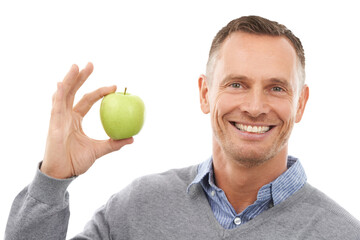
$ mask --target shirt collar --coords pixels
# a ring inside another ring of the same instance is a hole
[[[189,185],[187,189],[187,192],[189,192],[192,186],[196,184],[198,184],[205,179],[205,176],[209,174],[213,171],[212,161],[212,157],[198,165],[198,172],[194,179]]]
[[[286,171],[276,179],[272,182],[263,186],[258,193],[257,200],[264,200],[272,197],[273,205],[276,205],[284,200],[302,187],[306,183],[307,179],[305,172],[301,164],[299,159],[288,155],[287,164],[287,171]],[[198,165],[198,172],[193,181],[188,185],[187,193],[194,184],[204,183],[200,185],[214,185],[213,176],[213,168],[212,164],[213,160],[212,157],[202,163]]]
[[[192,183],[191,183],[189,187],[194,184],[199,183],[200,183],[207,174],[213,171],[212,160],[212,158],[209,158],[208,160],[202,163],[198,166],[198,172],[195,178]]]
[[[302,187],[306,183],[307,179],[305,172],[301,164],[299,159],[288,155],[288,160],[287,165],[288,169],[285,172],[272,182],[272,194],[274,205],[276,205],[291,195]]]

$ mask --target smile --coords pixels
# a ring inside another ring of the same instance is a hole
[[[260,134],[268,132],[271,128],[270,126],[256,126],[246,125],[238,123],[233,123],[234,126],[241,131],[252,133],[256,133]]]

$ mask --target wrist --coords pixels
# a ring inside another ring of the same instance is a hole
[[[60,171],[57,170],[62,168],[60,166],[56,167],[49,167],[47,163],[43,161],[39,163],[39,171],[45,175],[51,178],[56,179],[60,179],[58,180],[64,179],[68,179],[74,177],[76,177],[64,173]]]
[[[61,179],[57,179],[47,175],[40,170],[42,163],[40,163],[38,168],[34,179],[29,186],[29,195],[33,198],[38,200],[48,205],[57,205],[62,204],[67,201],[68,196],[67,192],[67,188],[70,184],[75,178]]]

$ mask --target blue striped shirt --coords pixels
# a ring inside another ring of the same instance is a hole
[[[242,212],[237,214],[225,195],[224,191],[215,185],[212,161],[212,158],[202,163],[198,167],[198,174],[188,188],[192,185],[200,183],[208,199],[210,205],[215,217],[220,224],[222,226],[226,229],[231,229],[241,225],[249,221],[264,211],[278,204],[286,199],[301,188],[306,182],[307,178],[304,170],[299,160],[296,158],[289,156],[287,164],[287,171],[285,172],[272,182],[263,186],[258,192],[256,201]]]

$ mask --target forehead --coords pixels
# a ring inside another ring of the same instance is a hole
[[[256,79],[266,79],[277,78],[288,79],[289,83],[294,78],[296,73],[297,59],[295,49],[287,38],[279,36],[258,35],[241,32],[236,32],[231,34],[224,42],[219,50],[217,60],[215,65],[214,78],[220,80],[225,77],[224,75],[240,75]]]

